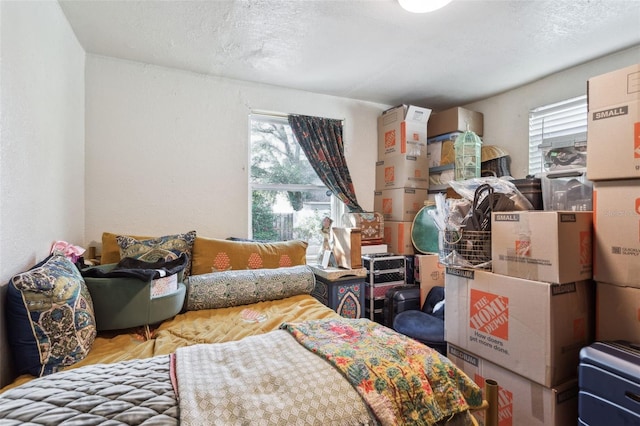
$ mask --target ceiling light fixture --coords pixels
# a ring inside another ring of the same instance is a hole
[[[413,13],[424,13],[433,11],[439,9],[443,7],[453,0],[398,0],[399,4],[406,10]]]

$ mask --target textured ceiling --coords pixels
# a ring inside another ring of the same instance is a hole
[[[396,0],[287,0],[208,1],[102,0],[59,0],[66,15],[80,42],[87,52],[207,74],[389,104],[409,103],[426,106],[437,110],[478,100],[542,78],[550,74],[640,43],[640,0],[455,0],[443,9],[427,14],[411,14],[401,9]]]

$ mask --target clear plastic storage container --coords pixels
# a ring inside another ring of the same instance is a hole
[[[543,202],[544,210],[553,211],[593,211],[593,183],[586,178],[586,168],[569,170],[543,173],[537,175],[541,180]]]

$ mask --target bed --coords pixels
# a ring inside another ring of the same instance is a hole
[[[368,320],[343,318],[311,296],[311,287],[296,287],[295,294],[286,293],[281,285],[271,288],[272,296],[230,305],[220,304],[220,286],[237,286],[235,278],[240,272],[229,271],[186,277],[188,291],[183,312],[150,327],[98,332],[86,353],[70,364],[40,375],[24,374],[0,391],[0,424],[58,425],[63,424],[94,425],[129,424],[152,425],[271,425],[280,424],[354,425],[431,424],[452,426],[477,424],[470,411],[490,408],[487,418],[494,418],[490,411],[496,404],[487,402],[478,386],[438,352],[388,328]],[[313,272],[306,266],[295,266],[295,275],[313,281]],[[267,277],[275,271],[266,270],[258,276]],[[289,271],[288,266],[276,271]]]

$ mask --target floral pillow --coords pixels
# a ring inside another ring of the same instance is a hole
[[[10,280],[7,291],[7,307],[8,336],[18,374],[28,373],[38,377],[50,374],[84,359],[89,352],[96,336],[96,326],[91,296],[78,269],[69,259],[62,255],[54,254],[28,271],[15,276]]]
[[[176,259],[183,253],[187,255],[188,261],[184,271],[185,278],[191,274],[191,270],[193,247],[196,236],[196,231],[192,231],[182,234],[169,235],[151,239],[139,240],[133,237],[127,236],[117,236],[116,239],[120,249],[120,258],[130,257],[148,262],[156,262],[159,260],[172,260]]]

